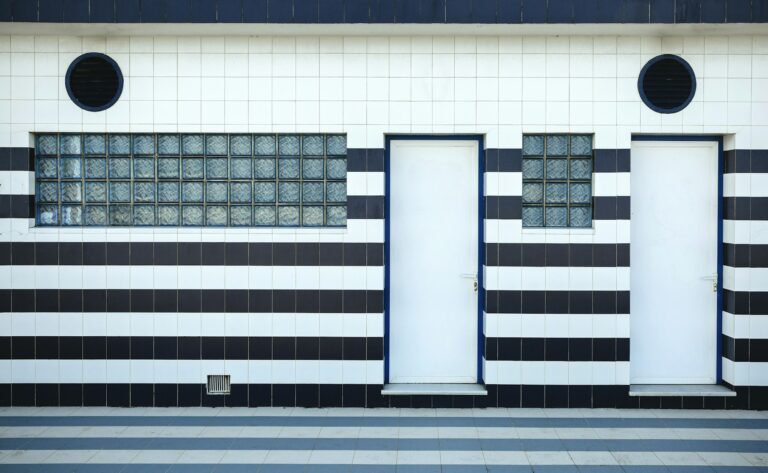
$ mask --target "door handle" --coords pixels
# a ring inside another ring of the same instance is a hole
[[[713,292],[717,292],[718,288],[718,275],[716,274],[712,274],[714,275],[702,277],[701,279],[704,280],[711,281],[712,285],[712,288]]]
[[[460,274],[460,277],[466,279],[472,279],[473,281],[473,288],[474,292],[478,292],[478,286],[477,275],[474,273],[464,273]]]

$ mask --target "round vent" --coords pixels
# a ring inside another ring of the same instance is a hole
[[[65,80],[66,88],[71,100],[81,108],[88,111],[100,111],[108,109],[119,99],[123,86],[123,76],[117,63],[110,57],[100,53],[87,53],[80,56],[72,62],[68,69]]]
[[[690,65],[682,58],[672,55],[661,55],[650,60],[642,69],[638,81],[638,89],[643,102],[654,111],[661,113],[675,113],[685,108],[694,97],[696,89],[696,81],[694,73]]]

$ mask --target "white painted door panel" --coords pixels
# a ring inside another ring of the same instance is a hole
[[[631,170],[630,279],[630,376],[632,384],[708,384],[716,382],[717,294],[713,286],[717,271],[717,215],[718,151],[716,142],[650,142],[634,141],[631,150]]]
[[[477,383],[477,293],[474,288],[478,262],[478,143],[473,141],[392,141],[390,149],[390,256],[389,305],[390,383]]]

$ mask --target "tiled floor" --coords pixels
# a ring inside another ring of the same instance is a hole
[[[507,472],[768,472],[768,412],[710,411],[488,409],[484,410],[328,409],[212,409],[0,408],[0,472],[246,472]]]

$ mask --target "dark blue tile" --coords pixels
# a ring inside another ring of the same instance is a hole
[[[472,2],[468,2],[464,0],[446,0],[446,23],[470,23],[473,21],[472,16]]]
[[[499,0],[497,10],[497,19],[498,23],[503,23],[516,24],[521,22],[521,16],[522,0]]]
[[[191,22],[200,23],[214,23],[217,21],[216,14],[216,4],[210,0],[190,0],[190,18]]]
[[[345,7],[345,23],[369,23],[370,11],[371,6],[369,0],[358,0],[356,1],[347,1]]]
[[[507,3],[506,0],[473,0],[472,7],[472,14],[474,22],[478,23],[489,24],[497,22],[497,17],[499,2],[503,3]]]
[[[676,4],[675,19],[675,23],[699,23],[701,20],[701,5],[700,0],[677,0]]]
[[[12,20],[11,5],[11,0],[0,0],[0,21],[6,22],[10,22]]]
[[[115,4],[114,0],[91,0],[90,5],[90,22],[95,23],[110,23],[115,21]]]
[[[87,0],[64,0],[62,10],[63,22],[82,23],[87,23],[89,20],[89,5]]]
[[[57,23],[62,21],[62,6],[60,0],[39,0],[39,22],[52,22]]]
[[[752,15],[751,22],[768,22],[768,2],[763,1],[759,2],[754,2],[752,5]]]
[[[141,19],[142,23],[161,23],[166,21],[166,0],[141,0]]]
[[[268,0],[248,0],[243,3],[243,21],[247,23],[266,23],[268,20]]]
[[[318,0],[294,0],[294,23],[318,23]]]
[[[650,23],[674,23],[675,17],[675,6],[673,1],[667,0],[651,0],[650,7]]]
[[[140,23],[140,7],[139,0],[115,0],[116,2],[115,9],[116,21],[120,23]]]
[[[619,23],[623,15],[623,5],[621,2],[614,0],[597,0],[594,12],[594,23]]]
[[[395,20],[395,0],[370,0],[370,23],[393,23]]]
[[[726,16],[726,6],[727,2],[720,0],[701,0],[701,22],[706,23],[724,23]]]
[[[546,23],[547,13],[546,2],[539,0],[523,0],[522,5],[522,23]]]
[[[728,0],[726,3],[726,21],[730,23],[746,23],[751,21],[751,4],[750,0]],[[766,2],[757,2],[765,5],[766,5]]]
[[[423,23],[444,23],[446,14],[446,0],[418,0],[419,8],[417,19],[418,22]]]
[[[624,0],[623,19],[623,23],[648,23],[650,16],[649,12],[650,10],[650,0]]]
[[[417,23],[419,8],[418,2],[407,0],[395,0],[395,7],[394,18],[396,23]]]
[[[571,23],[573,20],[573,0],[548,0],[547,13],[547,23]]]
[[[190,20],[190,8],[191,10],[190,0],[167,0],[166,18],[169,23],[188,23]]]
[[[597,6],[597,0],[575,0],[574,5],[574,23],[580,24],[585,23],[594,23],[595,13]]]
[[[11,13],[14,22],[33,22],[37,21],[37,1],[23,0],[13,0]]]
[[[344,0],[319,0],[319,23],[344,23]]]
[[[269,19],[270,23],[289,23],[293,22],[293,0],[271,0],[269,4]],[[303,2],[297,2],[300,4]]]
[[[243,15],[243,0],[218,0],[218,21],[221,23],[241,23]]]

